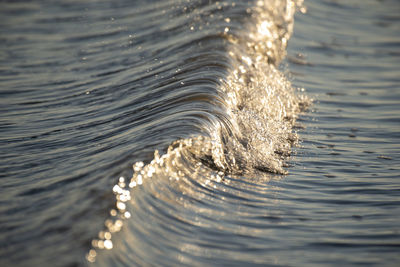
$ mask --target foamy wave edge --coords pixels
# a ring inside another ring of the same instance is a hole
[[[98,234],[98,238],[92,240],[92,247],[86,255],[87,262],[95,262],[98,249],[113,249],[112,235],[120,231],[124,221],[132,216],[124,204],[131,199],[131,191],[149,179],[161,174],[174,179],[187,175],[193,179],[208,169],[217,182],[227,174],[241,174],[255,170],[274,173],[285,174],[285,161],[291,153],[292,148],[298,141],[298,136],[293,130],[293,126],[299,113],[312,102],[304,94],[295,91],[303,92],[304,88],[294,88],[277,66],[285,56],[287,43],[292,33],[295,10],[302,10],[303,0],[271,1],[258,1],[253,11],[252,22],[247,25],[241,36],[231,33],[227,27],[221,36],[229,42],[229,52],[232,70],[225,80],[220,80],[222,86],[218,89],[225,102],[226,112],[230,117],[229,125],[221,121],[215,121],[215,128],[206,136],[195,136],[173,142],[168,148],[166,153],[160,156],[159,151],[155,151],[153,160],[149,163],[137,162],[133,165],[133,175],[129,180],[121,176],[113,189],[116,199],[116,205],[110,212],[111,217],[105,221],[105,229]]]

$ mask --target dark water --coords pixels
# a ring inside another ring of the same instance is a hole
[[[257,266],[295,266],[326,265],[397,266],[400,261],[400,184],[399,180],[400,128],[400,5],[397,0],[305,1],[234,1],[83,1],[64,0],[60,1],[12,1],[0,3],[0,216],[0,266],[69,266],[82,265],[119,266]]]
[[[280,192],[277,198],[286,217],[293,212],[303,215],[304,223],[291,222],[292,234],[292,241],[296,244],[293,250],[302,256],[300,264],[330,265],[395,266],[400,265],[400,183],[400,62],[400,1],[352,1],[307,1],[308,14],[296,16],[296,25],[289,49],[289,69],[293,72],[294,84],[306,88],[310,97],[317,99],[312,107],[313,112],[302,116],[302,122],[307,128],[300,133],[303,142],[294,160],[296,165],[279,185]],[[281,257],[281,263],[296,265],[294,261]]]

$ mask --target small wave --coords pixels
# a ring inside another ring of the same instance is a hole
[[[245,30],[233,30],[227,25],[222,32],[213,38],[226,40],[226,56],[229,60],[227,76],[220,78],[217,89],[223,113],[215,116],[207,116],[210,123],[207,128],[203,128],[203,134],[173,142],[162,156],[157,149],[150,163],[136,162],[133,166],[134,173],[130,179],[121,178],[112,190],[116,196],[116,206],[110,211],[111,217],[105,222],[106,230],[99,232],[99,238],[92,240],[92,248],[87,255],[88,262],[94,262],[100,249],[110,249],[114,246],[111,236],[120,231],[125,220],[129,226],[130,235],[135,235],[141,232],[140,227],[135,230],[130,218],[136,214],[138,202],[147,200],[135,199],[135,190],[145,191],[150,190],[152,196],[168,195],[168,190],[177,190],[171,193],[173,198],[183,194],[195,195],[211,184],[220,183],[228,176],[242,175],[251,176],[251,174],[263,172],[285,174],[285,161],[291,152],[291,147],[299,140],[292,127],[300,111],[310,103],[305,96],[298,94],[287,79],[277,67],[285,55],[286,46],[292,32],[294,11],[301,5],[303,1],[258,1],[254,7],[246,10],[251,19],[245,26]],[[150,244],[143,244],[142,248],[134,247],[135,260],[139,265],[147,253],[142,249]],[[180,181],[178,188],[173,189],[172,181]],[[147,188],[135,189],[145,183]],[[187,184],[197,183],[194,189]],[[182,86],[191,86],[184,82],[180,82]],[[225,22],[230,22],[231,18],[224,18]],[[158,199],[162,202],[171,201],[166,199]],[[163,247],[168,245],[160,241]],[[194,221],[188,223],[196,225]],[[135,239],[142,238],[130,236]],[[179,217],[173,219],[179,221]]]

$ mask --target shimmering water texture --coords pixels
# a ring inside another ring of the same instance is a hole
[[[261,178],[268,181],[271,173],[285,174],[285,160],[290,155],[292,145],[297,143],[298,139],[292,128],[298,113],[311,102],[301,94],[296,94],[290,83],[276,67],[285,55],[285,49],[292,30],[294,12],[302,3],[275,1],[259,1],[253,6],[248,7],[243,11],[250,17],[237,29],[230,27],[236,17],[227,15],[237,9],[236,3],[216,3],[213,7],[213,16],[208,16],[205,20],[211,19],[224,9],[224,16],[219,16],[227,25],[219,35],[226,48],[226,61],[230,63],[225,76],[219,77],[215,86],[220,114],[204,114],[208,121],[201,135],[174,141],[163,155],[156,150],[153,160],[147,164],[140,162],[135,163],[133,176],[129,179],[121,178],[113,190],[116,195],[116,208],[110,211],[111,218],[106,221],[106,230],[99,232],[99,238],[92,241],[92,248],[87,255],[88,262],[95,261],[99,249],[113,249],[112,235],[121,230],[125,220],[131,237],[123,240],[133,246],[131,258],[139,265],[152,264],[203,264],[212,262],[213,258],[223,260],[227,257],[239,262],[246,252],[231,251],[231,240],[221,242],[220,247],[210,254],[209,245],[217,246],[216,242],[196,237],[205,230],[205,238],[214,238],[221,229],[212,229],[214,223],[198,218],[203,213],[220,218],[222,208],[224,214],[228,214],[227,206],[217,200],[221,194],[230,194],[235,200],[235,186],[231,189],[232,179],[242,179],[238,175]],[[225,229],[226,234],[242,227],[240,220],[235,216],[230,218],[233,229]],[[143,211],[144,221],[136,221]],[[193,201],[203,203],[199,206],[189,204]],[[216,196],[205,194],[204,190],[208,190]],[[249,253],[247,261],[252,262],[252,257]],[[181,88],[189,82],[182,81]],[[181,227],[179,233],[173,230]],[[251,230],[246,232],[252,236]],[[196,10],[201,13],[206,11]]]
[[[200,0],[120,0],[58,1],[37,0],[0,2],[0,266],[354,266],[397,266],[400,261],[400,187],[398,178],[400,162],[400,91],[399,87],[400,7],[397,0],[307,0],[218,1]]]

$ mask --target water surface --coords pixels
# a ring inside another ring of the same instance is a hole
[[[222,266],[310,266],[331,265],[396,266],[399,262],[400,233],[399,136],[399,85],[400,5],[395,1],[327,1],[254,1],[78,1],[4,2],[0,4],[0,144],[1,148],[0,175],[0,262],[2,266],[15,265],[71,266],[82,265],[121,266]]]

